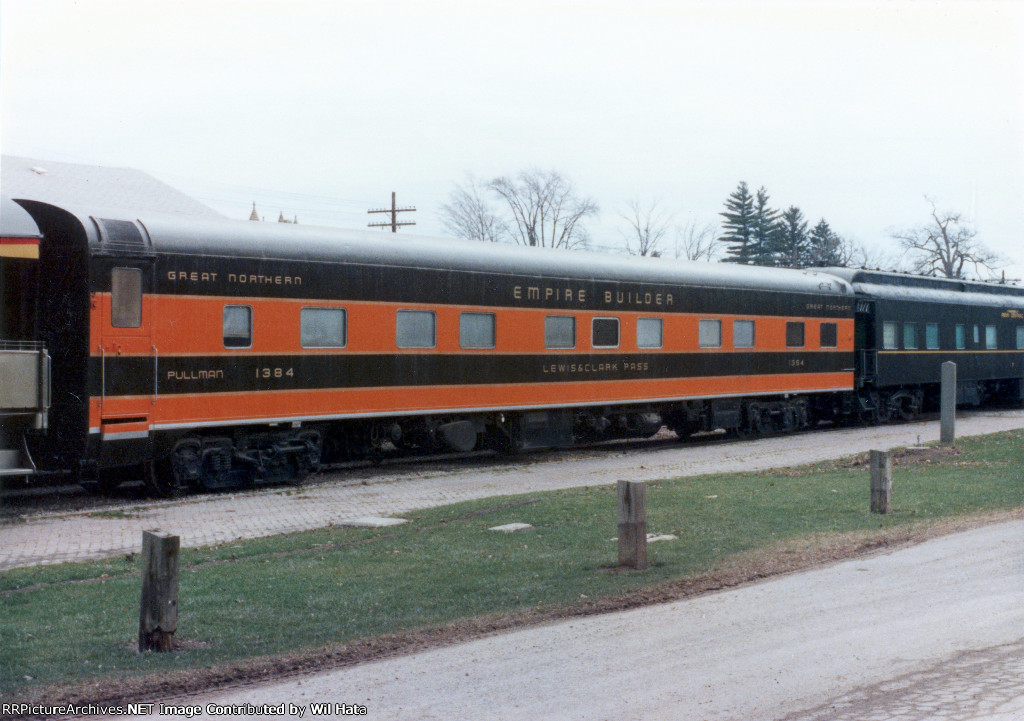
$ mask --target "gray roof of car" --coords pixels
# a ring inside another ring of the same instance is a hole
[[[139,218],[151,237],[154,250],[161,253],[199,254],[411,267],[448,268],[472,272],[505,273],[551,279],[581,280],[588,279],[771,290],[847,296],[853,296],[848,282],[821,271],[764,268],[723,263],[691,262],[571,250],[544,249],[448,238],[435,238],[405,234],[246,221],[205,221],[153,215]]]
[[[829,268],[821,270],[849,281],[858,295],[878,299],[908,301],[946,303],[981,306],[1000,306],[1008,308],[1024,308],[1024,289],[1017,286],[998,283],[955,279],[940,278],[903,273],[862,269]]]

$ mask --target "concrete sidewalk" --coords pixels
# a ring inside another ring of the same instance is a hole
[[[192,547],[320,528],[365,516],[388,516],[467,500],[583,486],[612,484],[617,480],[648,480],[722,472],[752,471],[803,464],[866,451],[938,440],[938,421],[899,425],[824,431],[744,442],[670,446],[650,450],[557,457],[532,464],[528,456],[502,466],[461,470],[430,476],[409,465],[386,475],[374,474],[372,483],[361,485],[366,471],[348,471],[337,474],[344,483],[328,483],[296,489],[267,489],[255,492],[196,496],[172,502],[146,502],[115,506],[108,514],[101,509],[33,518],[27,522],[11,522],[0,525],[0,569],[107,557],[140,551],[142,531],[158,529],[179,535],[183,546]],[[976,435],[1024,427],[1024,409],[972,413],[958,420],[957,435]]]

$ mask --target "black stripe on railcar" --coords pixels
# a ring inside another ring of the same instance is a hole
[[[841,318],[853,317],[853,299],[824,292],[820,294],[746,288],[724,288],[657,283],[529,276],[512,274],[444,269],[278,260],[160,255],[155,273],[155,293],[169,295],[221,296],[226,299],[246,297],[473,306],[537,308],[611,312],[710,313],[748,316],[754,308],[759,315]],[[110,272],[93,272],[91,292],[110,292]],[[112,267],[119,261],[107,258],[102,261]]]
[[[434,354],[299,355],[286,356],[232,355],[201,357],[160,357],[157,363],[146,357],[91,358],[91,396],[152,395],[155,375],[159,395],[281,390],[315,390],[339,388],[386,388],[391,387],[542,383],[623,380],[851,372],[850,356],[846,353],[809,351],[803,352],[615,354],[611,355],[559,354],[528,355]]]

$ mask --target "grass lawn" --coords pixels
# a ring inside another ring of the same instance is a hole
[[[714,571],[755,552],[779,554],[841,534],[868,538],[900,528],[1024,506],[1024,431],[961,440],[957,454],[894,466],[893,514],[870,515],[868,471],[863,462],[840,461],[781,471],[669,479],[648,484],[648,532],[678,535],[678,540],[650,545],[651,568],[645,572],[609,572],[616,561],[616,492],[612,485],[473,502],[411,513],[409,525],[374,530],[335,528],[182,551],[178,633],[183,649],[167,654],[136,653],[140,585],[137,556],[0,572],[0,700],[37,693],[42,686],[209,667],[255,657],[316,651],[352,641],[491,615],[576,606]],[[512,522],[528,522],[534,529],[510,534],[490,532],[489,527]]]

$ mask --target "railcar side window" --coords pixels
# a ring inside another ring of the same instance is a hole
[[[926,349],[934,350],[939,348],[939,325],[936,323],[926,323]]]
[[[820,328],[820,346],[823,348],[835,348],[838,344],[837,324],[833,322],[822,322]]]
[[[592,346],[595,348],[616,348],[619,344],[619,318],[594,318],[592,321]]]
[[[980,343],[980,333],[978,325],[973,325],[973,343],[976,345]]]
[[[434,311],[408,310],[398,310],[396,324],[396,343],[398,348],[432,348],[436,346],[436,317]]]
[[[545,321],[545,347],[549,349],[566,349],[575,348],[575,318],[571,316],[546,316]]]
[[[638,348],[663,348],[663,321],[659,318],[637,318],[637,344]]]
[[[734,320],[733,325],[733,348],[753,348],[755,345],[755,321],[751,320]]]
[[[141,270],[136,268],[112,268],[111,273],[111,325],[115,327],[132,328],[141,327],[142,292]]]
[[[703,319],[699,321],[699,332],[698,334],[699,346],[703,348],[714,348],[721,347],[722,343],[721,338],[721,321],[716,319]]]
[[[997,329],[995,325],[987,325],[985,329],[986,349],[997,349],[998,346],[997,341]]]
[[[883,348],[889,350],[898,349],[898,324],[895,322],[887,321],[883,323]]]
[[[306,348],[340,348],[346,346],[346,309],[328,308],[302,308],[300,312],[300,325],[301,347]]]
[[[464,312],[460,315],[460,347],[470,349],[490,349],[495,347],[496,341],[496,317],[494,313]]]
[[[961,350],[966,349],[966,326],[962,324],[956,324],[956,349]]]
[[[1016,348],[1019,350],[1024,350],[1024,326],[1016,326]]]
[[[786,325],[786,343],[787,347],[803,347],[805,344],[805,324],[801,321],[788,321]]]
[[[903,347],[908,350],[917,349],[918,345],[916,323],[904,323],[903,328]]]
[[[252,346],[252,308],[248,306],[225,306],[223,310],[223,343],[226,348],[247,348]]]

